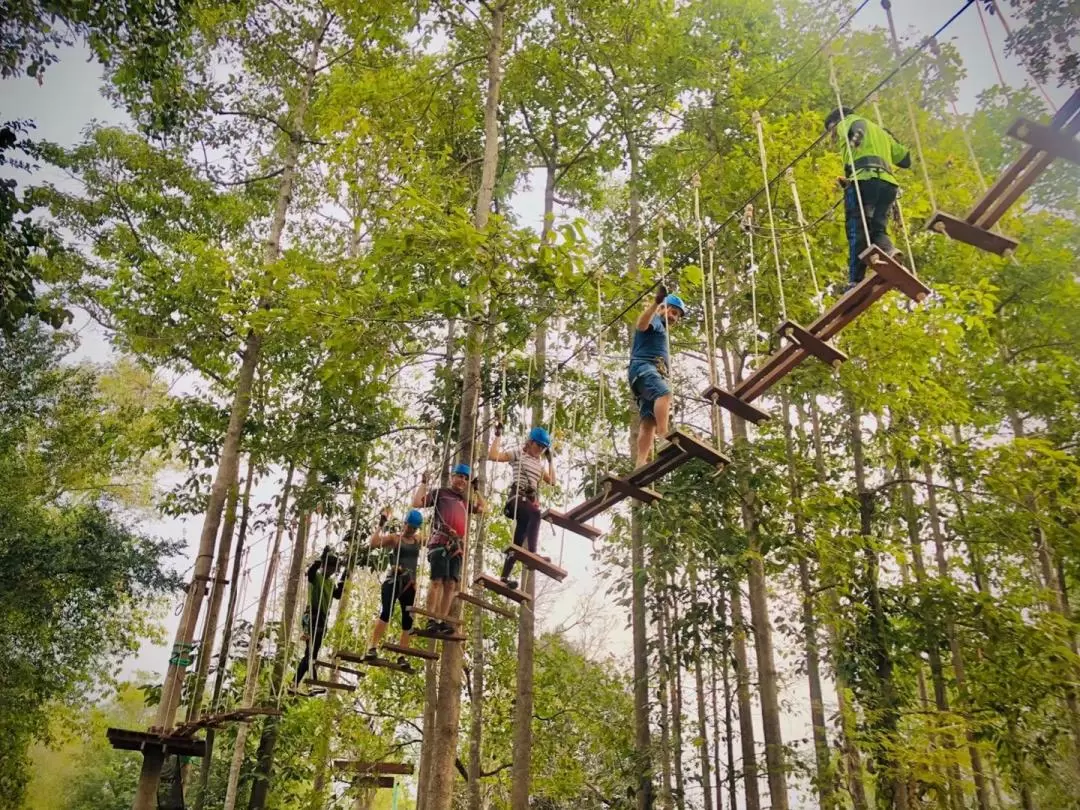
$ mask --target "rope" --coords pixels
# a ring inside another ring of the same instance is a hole
[[[665,264],[664,218],[662,214],[658,219],[658,246],[657,265],[660,269],[662,282],[666,287],[667,271]],[[667,370],[671,389],[674,394],[674,363],[671,348],[670,325],[667,319],[665,310],[662,320],[665,328],[664,330],[668,369]]]
[[[751,116],[756,129],[765,193],[766,204],[772,236],[772,247],[778,282],[780,313],[783,320],[787,320],[786,306],[779,252],[779,240],[776,233],[775,222],[772,204],[762,119],[760,114],[756,109]]]
[[[975,2],[980,23],[998,80],[999,84],[1004,88],[1008,86],[1003,75],[985,20],[984,13],[982,9],[981,2]]]
[[[909,262],[908,266],[913,275],[917,275],[917,270],[911,241],[899,195],[899,193],[894,203],[895,205],[901,228],[904,237],[906,250]],[[876,97],[872,103],[874,110],[876,119],[878,126],[884,129],[882,115]],[[920,162],[925,171],[925,164],[920,154]],[[917,143],[918,139],[916,135]]]
[[[749,272],[751,283],[751,292],[753,327],[752,333],[753,351],[755,357],[759,352],[758,345],[759,333],[757,309],[756,276],[758,268],[756,263],[752,225],[753,221],[753,204],[748,204],[745,209],[743,221],[747,235],[750,263]]]
[[[860,218],[868,248],[872,244],[861,191],[860,185],[855,178],[853,152],[849,138],[845,136],[842,139],[846,157],[845,163],[852,166],[853,172],[851,182],[855,188],[858,204]],[[834,91],[838,109],[844,110],[835,69],[835,63],[831,54],[829,61],[830,83]]]
[[[824,311],[823,297],[819,287],[805,220],[797,187],[793,169],[788,169],[785,174],[788,180],[796,212],[797,221],[801,227],[802,240],[805,254],[810,271],[814,292],[814,300],[817,305],[819,313]]]
[[[1058,113],[1058,107],[1049,95],[1043,85],[1027,67],[1026,64],[1021,61],[1027,76],[1039,91],[1045,100],[1048,106],[1054,113]],[[1006,20],[998,4],[997,0],[991,0],[992,7],[1002,25],[1007,37],[1011,37],[1012,33]],[[980,7],[980,19],[983,12]]]

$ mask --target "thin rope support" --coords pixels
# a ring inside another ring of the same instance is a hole
[[[755,356],[759,353],[758,343],[759,337],[757,306],[756,281],[757,267],[755,255],[753,232],[753,218],[754,212],[752,204],[748,204],[745,209],[743,221],[746,227],[750,264],[749,272],[751,284],[752,320],[752,332],[753,352]]]
[[[1021,60],[1021,62],[1027,76],[1039,91],[1052,112],[1057,113],[1059,108],[1048,94],[1044,86],[1027,67]],[[997,0],[991,0],[993,8],[1005,32],[1007,37],[1011,37],[1012,33],[1006,19],[999,6]],[[980,7],[980,19],[983,12]]]
[[[801,228],[801,233],[804,250],[811,276],[814,292],[814,299],[820,314],[824,309],[824,304],[818,282],[805,220],[798,191],[793,169],[789,168],[785,173],[792,194],[797,220]]]
[[[787,321],[787,316],[779,249],[779,241],[776,231],[774,215],[772,204],[765,142],[763,128],[763,122],[759,111],[755,110],[752,117],[757,136],[762,173],[764,183],[766,204],[772,236],[771,241],[778,283],[780,313],[783,320]]]
[[[846,156],[846,165],[852,166],[852,173],[851,182],[854,186],[857,198],[860,218],[864,233],[867,247],[871,246],[871,239],[860,187],[856,177],[856,172],[854,168],[854,161],[853,152],[849,138],[845,137],[842,139]],[[830,83],[834,91],[838,109],[843,110],[842,98],[836,74],[834,57],[830,55],[829,61]]]
[[[918,275],[910,235],[901,203],[899,193],[895,201],[896,209],[904,239],[909,264],[908,266],[913,275]],[[872,104],[877,122],[880,127],[884,128],[883,118],[876,97],[872,100]],[[925,164],[920,153],[920,162],[925,168]]]

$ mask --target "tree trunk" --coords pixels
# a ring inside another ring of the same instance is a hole
[[[670,693],[672,725],[672,759],[675,790],[674,798],[677,810],[686,810],[686,792],[683,759],[683,740],[682,723],[683,719],[681,669],[682,654],[678,631],[681,625],[678,614],[677,602],[671,601],[672,614],[668,615],[668,599],[664,598],[662,604],[665,617],[665,623],[669,629],[669,640],[671,647],[669,659],[672,663],[668,684]],[[667,581],[665,576],[660,582]]]
[[[423,742],[433,747],[424,810],[450,810],[452,802],[459,728],[463,656],[463,644],[444,644],[439,666],[438,698],[432,739]],[[492,202],[499,153],[498,112],[501,77],[503,29],[507,0],[499,0],[489,7],[491,16],[487,58],[487,90],[484,117],[484,144],[480,186],[474,216],[474,227],[482,231],[487,225]],[[481,371],[482,332],[479,319],[473,319],[468,326],[463,389],[459,420],[459,461],[472,464]],[[460,615],[460,600],[455,600],[452,615]]]
[[[250,497],[253,484],[255,463],[253,457],[249,456],[249,464],[242,501],[241,516],[236,549],[232,566],[231,581],[221,644],[218,655],[217,667],[210,705],[211,713],[216,712],[219,708],[226,673],[228,669],[228,657],[231,644],[240,584],[247,531],[250,518]],[[206,734],[206,753],[200,762],[199,785],[196,795],[195,810],[204,810],[212,763],[215,739],[215,729],[209,728]]]
[[[750,688],[750,680],[746,647],[746,635],[739,583],[734,580],[731,585],[730,598],[734,643],[734,656],[736,671],[736,690],[739,712],[740,737],[743,765],[743,775],[746,810],[761,810],[757,768]]]
[[[306,510],[300,516],[296,542],[293,548],[283,605],[282,621],[279,626],[278,649],[271,681],[271,689],[275,683],[285,690],[295,629],[294,624],[296,618],[307,543],[310,534],[311,512]],[[280,733],[281,718],[277,716],[265,718],[257,753],[255,774],[247,810],[264,810],[268,797],[275,750]],[[308,481],[315,481],[318,477],[313,470],[308,473]]]
[[[213,647],[217,634],[218,623],[225,590],[225,577],[232,549],[232,541],[235,530],[239,498],[239,481],[235,481],[230,490],[220,537],[218,543],[217,556],[214,568],[214,576],[210,584],[210,596],[202,638],[199,645],[198,662],[185,717],[189,722],[195,720],[200,716]],[[249,463],[249,481],[251,472],[251,464]]]
[[[695,619],[692,625],[694,646],[693,653],[698,729],[698,752],[704,805],[704,810],[714,810],[713,791],[709,753],[708,726],[706,711],[704,678],[702,658],[702,648],[699,625],[696,619],[697,613],[696,598],[698,591],[696,563],[692,555],[688,565],[691,592],[694,596],[695,601],[693,614]]]
[[[468,779],[469,802],[472,810],[481,810],[481,765],[485,676],[485,653],[483,639],[483,614],[478,608],[474,608],[471,644],[472,688],[470,711],[471,716]],[[490,408],[485,402],[484,413],[484,427],[481,445],[484,449],[485,459],[480,465],[480,485],[485,495],[491,489],[487,485],[486,449],[491,441],[491,419]],[[482,522],[477,532],[473,552],[473,570],[478,573],[483,570],[487,523]],[[531,721],[532,713],[532,670],[530,666],[527,699],[529,703],[528,716]],[[530,637],[528,655],[532,654]],[[519,656],[525,654],[519,645]],[[524,578],[522,588],[527,586]]]
[[[271,592],[273,588],[279,561],[281,540],[285,530],[294,471],[294,465],[290,462],[283,487],[273,542],[268,556],[266,575],[261,591],[250,639],[245,674],[245,683],[241,703],[242,708],[252,708],[258,685],[258,674],[260,662],[259,649]],[[240,771],[244,760],[249,723],[240,723],[237,730],[227,784],[226,794],[223,810],[235,810],[239,784]]]
[[[736,784],[736,775],[734,749],[734,727],[732,717],[733,703],[729,672],[732,655],[731,640],[733,635],[731,626],[726,626],[721,650],[723,663],[721,673],[724,696],[724,721],[726,745],[726,775],[729,797],[729,809],[734,810],[738,808]],[[718,590],[718,598],[721,620],[727,625],[727,613],[725,589],[721,586]],[[752,809],[748,798],[747,810]],[[753,752],[753,744],[749,747]],[[755,783],[755,798],[757,796]],[[745,661],[745,652],[742,659]]]
[[[822,810],[830,810],[836,805],[830,771],[830,759],[820,673],[820,660],[814,604],[815,599],[809,561],[811,551],[806,533],[801,480],[797,470],[790,404],[786,393],[782,393],[783,426],[795,539],[797,544],[799,578],[802,601],[802,618],[804,633],[804,651],[806,663],[816,767],[814,784]]]
[[[860,411],[851,400],[848,405],[849,415],[849,428],[857,498],[859,506],[859,529],[865,561],[864,580],[869,606],[871,653],[877,676],[879,721],[876,729],[883,739],[877,764],[877,802],[880,807],[892,807],[896,810],[907,810],[908,800],[906,785],[898,762],[891,752],[897,740],[899,714],[892,676],[893,664],[887,648],[887,622],[879,588],[879,562],[872,535],[873,496],[866,488]]]
[[[713,743],[713,772],[716,778],[714,783],[716,803],[716,810],[723,810],[723,793],[721,773],[720,718],[718,702],[718,688],[716,670],[716,658],[714,654],[709,657],[710,698],[712,717]],[[711,595],[711,608],[714,615],[716,614],[715,595]],[[731,810],[737,810],[734,806]]]
[[[656,598],[655,616],[658,665],[657,669],[658,691],[657,695],[660,706],[660,748],[658,753],[661,765],[661,781],[660,804],[662,810],[673,810],[673,799],[671,753],[671,713],[669,703],[670,659],[671,654],[668,647],[668,637],[669,629],[665,620],[665,614],[662,608],[662,596],[658,594]],[[653,579],[660,581],[658,573]]]

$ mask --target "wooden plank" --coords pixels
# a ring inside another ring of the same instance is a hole
[[[823,340],[827,340],[836,334],[852,321],[854,317],[885,294],[890,288],[887,282],[875,273],[867,273],[862,280],[848,290],[808,327],[809,331]]]
[[[449,642],[461,642],[467,640],[465,636],[456,634],[447,634],[438,632],[424,628],[415,628],[409,632],[412,635],[423,638],[426,638]]]
[[[643,488],[649,484],[661,479],[669,472],[681,465],[685,461],[682,449],[672,442],[670,442],[670,433],[665,444],[652,460],[638,467],[629,474],[626,479],[631,485]],[[577,517],[573,510],[570,516]]]
[[[810,354],[833,368],[838,368],[847,358],[846,354],[827,342],[822,340],[797,323],[787,319],[778,330],[781,335],[798,344]]]
[[[808,353],[801,347],[788,343],[769,356],[763,365],[753,370],[751,374],[736,385],[731,393],[748,403],[761,396],[783,377],[809,357]]]
[[[377,658],[368,658],[364,655],[350,652],[339,652],[336,657],[354,663],[393,670],[398,672],[411,673],[417,671],[407,665],[403,665],[383,659]]]
[[[539,572],[559,582],[564,581],[569,572],[554,564],[550,560],[518,546],[512,546],[506,549],[506,553],[510,554],[526,567]]]
[[[682,431],[674,430],[666,436],[668,441],[682,450],[687,456],[698,459],[713,467],[720,469],[731,463],[730,459],[711,446]]]
[[[340,682],[330,681],[315,679],[309,679],[305,682],[314,687],[351,692],[355,691],[356,685]]]
[[[380,775],[411,775],[415,773],[414,765],[410,763],[372,762],[340,759],[333,762],[334,767],[340,770],[350,770],[361,774]]]
[[[135,751],[156,750],[167,756],[173,754],[201,758],[205,756],[206,746],[205,740],[171,735],[162,735],[155,732],[108,728],[106,732],[107,738],[114,749]]]
[[[859,258],[892,286],[918,303],[923,302],[932,290],[920,281],[908,270],[894,258],[890,256],[877,245],[872,245],[860,254]]]
[[[980,227],[941,211],[936,211],[927,224],[927,229],[946,236],[952,239],[996,255],[1005,256],[1011,251],[1015,250],[1019,242],[1011,237]]]
[[[573,532],[589,539],[596,539],[602,536],[603,532],[588,524],[580,522],[557,510],[551,509],[546,509],[542,515],[543,519],[548,521],[555,525]]]
[[[355,785],[373,787],[381,789],[391,789],[395,787],[395,777],[391,776],[373,776],[369,777],[361,776],[352,780]]]
[[[499,595],[520,603],[532,598],[520,590],[509,588],[499,580],[486,574],[480,574],[474,581],[474,585],[478,585]]]
[[[646,504],[650,504],[663,499],[661,494],[649,489],[635,486],[627,481],[610,474],[604,476],[601,480],[601,484],[628,497],[634,498]]]
[[[515,611],[500,606],[467,592],[457,592],[457,598],[475,607],[491,612],[509,619],[516,619],[517,615]]]
[[[244,722],[260,716],[280,716],[284,713],[278,707],[251,707],[232,710],[202,717],[196,720],[182,724],[174,729],[173,736],[189,736],[202,729],[215,728],[230,722]]]
[[[455,625],[461,624],[463,619],[445,616],[431,612],[419,607],[409,607],[408,611],[415,616],[422,616],[437,621],[444,622],[448,624]]]
[[[427,660],[438,660],[440,656],[436,652],[422,648],[414,647],[405,647],[397,644],[389,643],[382,643],[382,649],[402,655],[415,657]]]
[[[1063,158],[1075,164],[1080,164],[1080,142],[1074,138],[1064,135],[1060,129],[1055,129],[1029,120],[1022,117],[1014,121],[1007,131],[1007,134],[1058,158]]]
[[[757,424],[770,418],[768,414],[725,390],[717,386],[711,386],[702,393],[703,398],[707,399],[726,409],[744,420]]]
[[[319,667],[329,669],[358,677],[365,677],[366,673],[362,671],[342,666],[340,663],[334,662],[319,661],[317,663]]]

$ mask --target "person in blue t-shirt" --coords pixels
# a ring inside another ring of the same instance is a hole
[[[640,467],[649,461],[657,430],[663,436],[668,434],[671,397],[671,389],[666,380],[670,365],[667,329],[677,323],[685,313],[685,305],[677,295],[669,294],[662,284],[653,301],[637,319],[628,371],[630,386],[636,398],[641,418],[637,444],[636,464]]]

